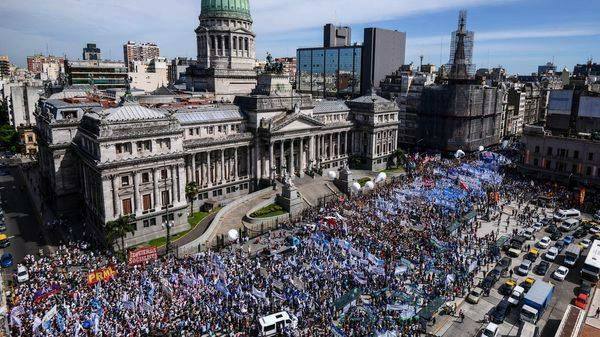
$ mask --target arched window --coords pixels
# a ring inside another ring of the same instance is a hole
[[[244,39],[245,47],[244,45],[244,50],[247,51],[249,50],[249,43],[248,38],[246,38]]]
[[[216,41],[215,36],[210,35],[212,36],[210,36],[211,42],[211,47],[212,53],[215,53],[216,51]]]

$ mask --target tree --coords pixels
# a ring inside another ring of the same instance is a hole
[[[0,150],[6,151],[10,151],[14,153],[17,152],[20,139],[19,133],[10,125],[0,125]]]
[[[135,232],[136,227],[134,223],[135,217],[136,216],[132,215],[127,216],[121,216],[117,219],[113,221],[108,222],[105,227],[107,240],[111,243],[113,247],[117,240],[121,240],[121,251],[124,251],[125,248],[124,243],[124,239],[128,232],[132,234]]]
[[[393,154],[393,158],[395,158],[395,163],[396,167],[398,167],[406,162],[406,155],[402,149],[396,149]]]
[[[191,182],[186,185],[185,190],[185,194],[190,203],[190,214],[194,213],[193,212],[193,202],[199,191],[199,190],[198,186],[196,182]]]

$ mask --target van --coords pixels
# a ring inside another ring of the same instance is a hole
[[[529,322],[524,321],[521,326],[519,330],[518,337],[539,337],[540,333],[539,329],[536,325]]]
[[[557,211],[554,215],[554,219],[558,221],[563,221],[570,218],[580,219],[581,218],[581,214],[579,210],[574,209],[570,209],[568,210],[561,210]]]
[[[567,232],[572,231],[578,228],[579,226],[579,220],[575,218],[568,218],[566,219],[565,219],[560,227],[560,230],[564,232]]]
[[[260,336],[278,336],[283,335],[285,329],[288,328],[293,330],[297,328],[297,324],[298,322],[296,317],[287,313],[286,311],[282,311],[271,315],[265,316],[259,319],[260,331]]]

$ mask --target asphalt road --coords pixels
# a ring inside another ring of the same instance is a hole
[[[52,249],[45,238],[36,218],[29,198],[25,189],[21,189],[19,182],[14,178],[14,171],[17,168],[4,168],[0,170],[0,195],[1,207],[4,212],[4,217],[7,229],[4,233],[10,238],[10,245],[6,248],[0,249],[0,253],[8,253],[12,254],[14,261],[13,266],[2,271],[4,276],[10,276],[16,268],[16,265],[21,262],[26,255],[31,254],[38,254],[39,250],[43,249],[46,254]]]

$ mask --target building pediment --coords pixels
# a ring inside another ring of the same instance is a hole
[[[298,131],[304,130],[319,129],[325,125],[317,120],[307,115],[300,113],[296,113],[289,116],[278,122],[272,127],[271,132],[274,133],[282,133]]]

